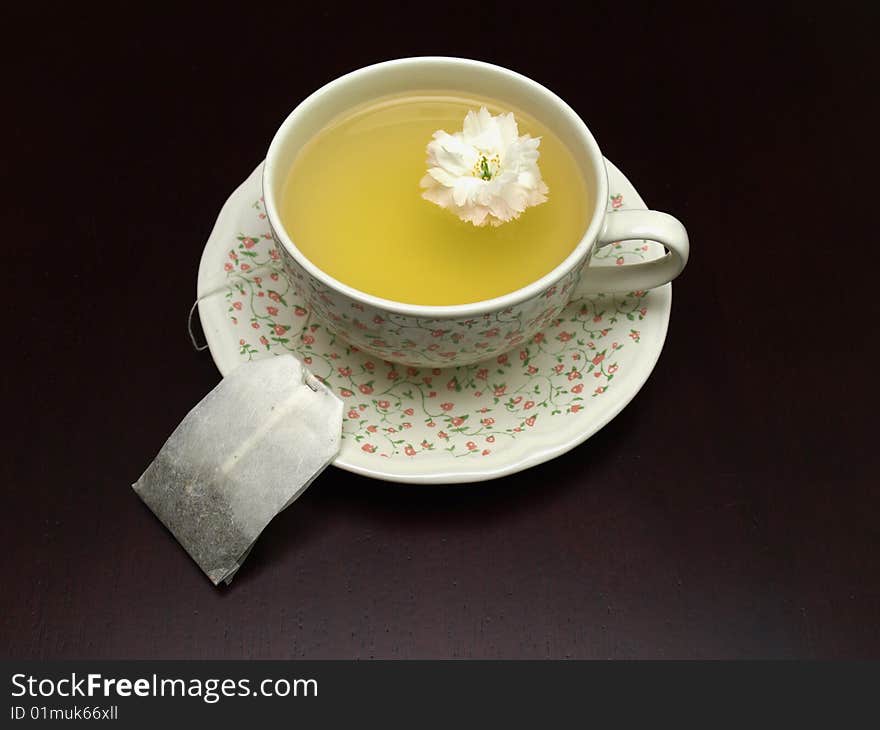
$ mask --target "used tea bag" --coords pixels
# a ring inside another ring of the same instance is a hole
[[[292,355],[281,355],[243,364],[220,382],[180,423],[149,467],[132,488],[166,526],[215,585],[232,578],[261,532],[273,517],[294,501],[332,460],[340,448],[343,403]]]

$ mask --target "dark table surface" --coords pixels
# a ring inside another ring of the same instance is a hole
[[[877,13],[867,2],[819,14],[803,4],[767,3],[754,15],[697,5],[643,8],[620,2],[574,14],[557,5],[424,4],[354,15],[321,2],[279,15],[270,6],[165,14],[80,10],[41,16],[4,12],[4,253],[3,300],[4,342],[0,655],[12,658],[718,657],[880,657],[880,503],[878,445],[876,157]],[[459,55],[492,61],[528,74],[568,100],[651,206],[677,214],[689,228],[693,256],[676,289],[668,340],[653,375],[634,401],[597,435],[561,458],[503,480],[463,486],[417,488],[373,481],[332,468],[264,533],[230,589],[215,589],[129,488],[182,417],[220,378],[208,354],[193,353],[183,328],[202,248],[222,202],[262,157],[275,128],[301,98],[342,73],[385,58],[427,54]]]

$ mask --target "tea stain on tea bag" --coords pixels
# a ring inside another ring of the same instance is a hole
[[[337,454],[340,446],[343,403],[291,355],[282,355],[244,364],[231,373],[186,416],[133,488],[214,583],[231,580],[261,532],[273,517],[294,501]]]

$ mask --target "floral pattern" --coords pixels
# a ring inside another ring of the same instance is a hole
[[[337,393],[344,402],[343,447],[372,457],[414,459],[431,452],[452,459],[478,459],[508,449],[523,433],[551,428],[558,419],[584,418],[596,399],[606,398],[639,347],[644,320],[651,316],[653,292],[636,291],[621,295],[595,295],[570,303],[562,310],[554,304],[576,281],[570,279],[543,293],[544,304],[509,322],[502,315],[476,318],[458,325],[441,322],[423,322],[425,337],[440,343],[453,342],[461,330],[475,334],[474,345],[483,357],[476,363],[454,367],[443,367],[445,345],[427,351],[438,355],[436,364],[398,365],[346,340],[326,324],[331,312],[368,338],[381,314],[362,311],[356,303],[343,315],[308,304],[298,291],[308,275],[301,271],[289,272],[267,224],[261,198],[253,204],[247,230],[238,231],[225,250],[221,273],[228,285],[225,296],[229,334],[235,338],[242,361],[291,352]],[[595,253],[604,266],[659,256],[657,244],[634,241],[611,244]],[[611,211],[626,208],[622,193],[614,193],[607,202]],[[523,332],[536,324],[541,330],[526,337]],[[320,287],[319,282],[307,281],[307,287]]]
[[[518,345],[548,325],[563,309],[570,297],[570,289],[580,281],[581,269],[577,268],[567,274],[541,294],[504,310],[471,318],[443,319],[419,318],[394,313],[357,302],[329,288],[302,268],[278,240],[274,239],[274,250],[284,263],[295,293],[332,335],[342,337],[358,349],[380,359],[393,360],[414,366],[447,367],[453,362],[462,365],[481,361]]]

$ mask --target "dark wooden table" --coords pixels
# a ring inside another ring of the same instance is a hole
[[[279,15],[270,6],[169,14],[82,10],[41,17],[5,10],[3,147],[4,337],[0,655],[10,658],[667,657],[877,657],[880,653],[880,490],[878,486],[878,306],[876,105],[878,13],[866,3],[819,14],[802,4],[767,4],[756,15],[697,6],[647,9],[620,2],[576,16],[542,2],[523,8],[458,3],[439,9],[349,14],[320,2]],[[677,214],[689,226],[693,259],[675,288],[672,322],[663,354],[648,384],[623,413],[588,442],[558,460],[499,481],[468,486],[419,488],[376,482],[332,469],[267,529],[230,589],[214,589],[129,488],[182,417],[220,379],[209,356],[192,352],[184,327],[202,247],[224,199],[262,157],[276,126],[303,96],[342,73],[377,60],[424,53],[478,57],[522,71],[557,91],[585,118],[608,156],[625,171],[651,206]]]

